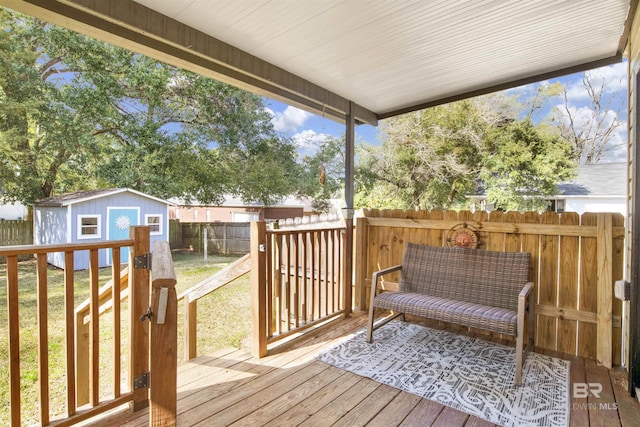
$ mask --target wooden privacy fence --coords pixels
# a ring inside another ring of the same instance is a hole
[[[9,221],[0,221],[0,247],[4,246],[27,245],[33,244],[33,221],[11,220]],[[24,260],[33,257],[29,254],[19,256],[18,260]],[[5,261],[3,257],[0,257],[0,263],[4,263]]]
[[[223,222],[215,223],[188,223],[172,222],[171,226],[180,227],[181,243],[176,246],[172,245],[172,247],[179,248],[190,248],[199,252],[203,252],[205,248],[205,233],[207,252],[212,254],[235,255],[242,255],[250,252],[250,223],[244,223]],[[177,236],[178,232],[172,232],[171,235]]]
[[[345,228],[342,223],[293,226],[277,229],[268,230],[264,222],[252,223],[251,236],[251,259],[253,346],[254,355],[265,356],[269,345],[326,321],[339,318],[345,314],[345,287],[342,267],[345,261],[344,240]]]
[[[373,271],[402,263],[405,243],[410,242],[446,247],[449,230],[464,223],[479,230],[480,249],[499,251],[522,251],[531,253],[530,279],[535,285],[535,344],[540,347],[594,359],[606,367],[620,364],[622,335],[621,321],[622,303],[613,297],[614,281],[623,278],[624,220],[621,214],[601,213],[586,213],[581,216],[575,213],[496,212],[440,211],[364,210],[364,217],[356,219],[356,261],[354,303],[357,309],[366,309]],[[395,289],[399,278],[397,273],[384,285],[389,289]]]

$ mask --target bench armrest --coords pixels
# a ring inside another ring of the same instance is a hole
[[[528,282],[520,292],[519,295],[519,301],[521,300],[525,300],[528,295],[530,294],[533,289],[534,285],[533,282]]]
[[[402,265],[398,265],[390,267],[380,270],[376,271],[373,273],[371,289],[372,299],[373,302],[373,297],[377,294],[377,290],[378,286],[377,286],[379,278],[380,277],[387,274],[398,271],[402,269]]]
[[[399,271],[402,269],[402,265],[397,265],[395,266],[390,267],[380,270],[376,271],[373,273],[372,284],[372,290],[376,292],[377,294],[377,285],[379,277],[394,272]]]

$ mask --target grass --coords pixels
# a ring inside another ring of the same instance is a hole
[[[249,280],[248,274],[198,301],[198,354],[205,354],[221,348],[232,346],[238,348],[247,347],[250,328]],[[37,423],[39,407],[38,394],[36,270],[35,260],[19,262],[20,361],[21,375],[21,411],[23,424]],[[64,318],[64,305],[63,270],[48,266],[48,307],[50,408],[52,414],[64,414],[66,388],[64,342],[65,325]],[[176,253],[173,258],[177,281],[176,290],[178,294],[214,273],[238,258],[232,257],[209,257],[206,264],[201,254]],[[6,285],[0,287],[0,332],[5,344],[0,345],[0,371],[6,380],[0,381],[0,425],[9,425],[8,337]],[[111,311],[100,317],[100,362],[101,366],[100,391],[101,398],[109,398],[112,388],[112,332]],[[88,271],[76,271],[75,306],[89,297],[89,282]],[[122,370],[126,385],[127,329],[127,306],[123,303],[123,322],[121,347],[123,363]],[[178,361],[183,361],[184,305],[181,301],[178,308]],[[100,285],[112,278],[110,268],[100,269]],[[6,264],[0,264],[0,281],[6,284]]]

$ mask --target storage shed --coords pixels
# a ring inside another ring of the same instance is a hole
[[[117,188],[76,192],[42,199],[34,204],[34,244],[87,243],[95,241],[129,239],[129,226],[148,225],[152,228],[150,232],[151,243],[157,240],[168,240],[168,222],[170,202],[162,199],[127,188]],[[74,270],[80,270],[89,268],[89,251],[77,251],[74,260]],[[111,265],[111,250],[99,250],[99,268]],[[64,268],[64,253],[49,254],[48,262],[60,268]],[[128,263],[129,248],[121,248],[121,262]]]

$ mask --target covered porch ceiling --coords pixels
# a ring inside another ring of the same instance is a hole
[[[0,0],[2,5],[113,43],[129,49],[331,118],[343,121],[351,110],[357,123],[377,124],[378,120],[431,106],[593,68],[621,61],[637,0],[485,0],[462,1],[440,0],[421,1],[321,0],[292,1],[280,0]]]

